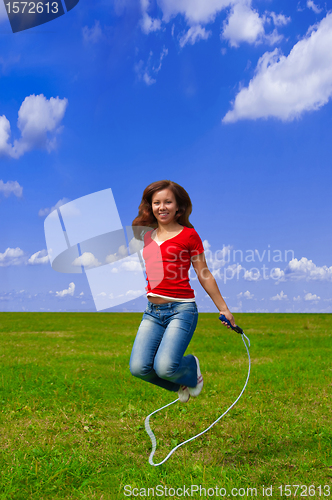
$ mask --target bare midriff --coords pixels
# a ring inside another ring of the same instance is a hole
[[[165,299],[164,299],[160,297],[149,296],[148,299],[151,302],[155,304],[160,304],[172,302],[172,301]]]

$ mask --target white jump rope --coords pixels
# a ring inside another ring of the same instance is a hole
[[[145,429],[149,436],[151,440],[152,444],[152,449],[151,453],[149,457],[149,464],[155,467],[161,465],[168,460],[168,459],[178,448],[202,435],[214,426],[223,416],[227,414],[230,409],[235,405],[242,395],[247,385],[249,379],[251,363],[249,351],[248,347],[244,338],[246,338],[250,348],[250,342],[249,338],[245,335],[243,331],[239,326],[233,327],[227,318],[223,314],[218,318],[222,321],[227,323],[232,329],[238,333],[240,333],[248,354],[249,366],[247,378],[244,386],[239,396],[227,410],[214,422],[206,429],[200,433],[189,439],[181,443],[172,449],[165,459],[159,463],[155,464],[153,461],[153,457],[157,447],[156,440],[155,436],[150,427],[149,422],[150,417],[156,413],[173,404],[180,400],[179,398],[168,404],[156,410],[146,417],[145,422]]]

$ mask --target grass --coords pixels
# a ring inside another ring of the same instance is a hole
[[[331,359],[332,314],[235,314],[235,319],[251,340],[252,373],[246,390],[237,405],[207,433],[177,450],[162,467],[152,467],[147,463],[152,443],[144,430],[144,418],[154,410],[176,399],[175,395],[131,376],[128,365],[133,342],[142,316],[141,313],[0,313],[0,500],[90,499],[107,500],[130,498],[130,490],[142,498],[148,498],[147,488],[225,488],[228,495],[232,488],[244,488],[238,496],[250,498],[251,494],[242,494],[247,488],[257,488],[257,498],[265,498],[263,487],[273,486],[273,497],[286,498],[285,493],[280,494],[279,485],[315,485],[315,498],[330,497],[322,487],[329,484],[332,497]],[[247,377],[248,357],[240,336],[222,327],[216,314],[201,313],[194,337],[188,349],[199,357],[205,385],[202,394],[186,404],[177,403],[152,417],[150,422],[159,446],[153,460],[158,464],[175,445],[204,430],[237,399]],[[168,489],[167,496],[178,500],[182,495]],[[306,492],[304,487],[297,491],[297,496]],[[202,498],[198,491],[191,498]]]

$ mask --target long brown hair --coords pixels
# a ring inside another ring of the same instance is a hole
[[[158,223],[157,220],[153,214],[152,207],[152,198],[155,193],[165,189],[170,189],[174,194],[178,207],[178,211],[174,219],[180,224],[187,227],[191,228],[195,227],[189,222],[189,217],[192,211],[192,203],[190,197],[183,187],[176,183],[169,180],[163,180],[152,183],[145,188],[139,208],[139,213],[132,223],[132,226],[148,226],[154,228],[158,227]]]

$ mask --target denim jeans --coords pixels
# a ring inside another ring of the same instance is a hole
[[[194,333],[197,324],[198,316],[197,306],[195,302],[173,302],[161,304],[155,304],[149,302],[145,311],[134,342],[129,365],[132,375],[171,391],[177,392],[182,384],[191,388],[197,386],[197,366],[195,358],[192,354],[184,356],[186,350]]]

